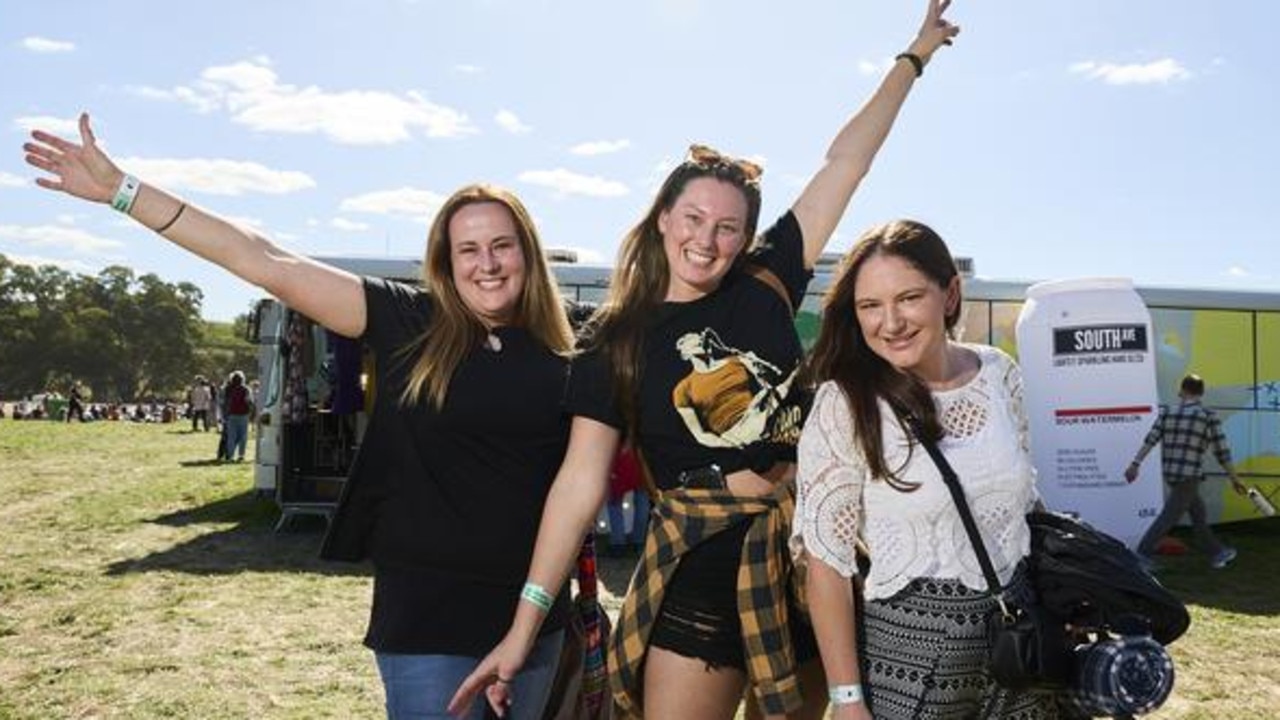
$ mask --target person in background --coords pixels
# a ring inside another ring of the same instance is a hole
[[[210,382],[211,394],[216,415],[219,419],[218,426],[219,432],[218,445],[215,458],[216,462],[228,461],[232,459],[230,451],[230,428],[228,420],[227,393],[230,383],[230,375],[220,388],[214,383]]]
[[[808,597],[836,720],[1002,718],[1028,720],[1058,717],[1059,697],[1050,693],[1008,691],[997,685],[990,673],[987,619],[997,608],[953,499],[918,434],[936,443],[957,475],[1006,597],[1016,601],[1034,596],[1024,563],[1030,551],[1030,530],[1024,516],[1039,503],[1029,448],[1020,369],[1008,355],[993,346],[961,344],[951,339],[963,307],[961,281],[946,244],[931,228],[905,219],[871,229],[853,246],[827,296],[809,371],[819,388],[799,443],[798,493],[791,549],[807,567]],[[865,546],[870,565],[864,577],[858,563],[858,545]]]
[[[821,166],[780,219],[756,239],[761,200],[759,166],[697,144],[667,177],[644,217],[623,239],[606,301],[592,322],[585,352],[574,362],[566,405],[575,418],[568,453],[549,497],[523,597],[508,634],[459,689],[451,708],[461,711],[482,691],[498,713],[507,711],[508,689],[492,680],[521,668],[545,614],[546,599],[558,593],[607,493],[609,470],[622,439],[629,439],[652,474],[658,494],[644,554],[626,596],[610,642],[609,669],[612,697],[623,713],[667,720],[733,719],[748,687],[750,709],[774,717],[821,717],[829,699],[811,631],[794,589],[786,546],[793,500],[796,445],[808,395],[790,379],[799,368],[803,350],[793,322],[816,262],[887,135],[908,94],[936,50],[959,32],[943,16],[948,2],[931,0],[921,29],[863,107],[838,130]]]
[[[379,374],[372,415],[322,548],[323,558],[347,561],[373,561],[373,601],[364,642],[374,653],[384,688],[388,718],[442,718],[453,690],[502,637],[517,604],[548,491],[565,451],[570,426],[561,405],[572,335],[530,213],[512,192],[485,184],[462,187],[444,202],[430,228],[420,286],[355,275],[277,246],[266,237],[121,171],[97,144],[87,114],[82,114],[78,144],[37,129],[25,147],[27,163],[50,174],[37,180],[42,187],[113,207],[172,242],[224,268],[338,334],[363,341],[374,354]],[[526,646],[523,666],[489,679],[508,689],[520,720],[539,719],[559,658],[568,603],[565,592],[548,600],[546,621]],[[478,706],[465,719],[480,720],[483,708]]]
[[[1149,568],[1154,568],[1153,559],[1157,544],[1174,526],[1184,514],[1189,514],[1197,540],[1209,554],[1212,569],[1222,569],[1237,557],[1237,550],[1222,544],[1213,533],[1207,521],[1207,510],[1199,490],[1206,480],[1202,462],[1207,451],[1211,450],[1227,474],[1235,492],[1243,496],[1248,492],[1235,473],[1228,444],[1216,413],[1202,404],[1205,387],[1203,379],[1195,374],[1188,374],[1181,380],[1178,407],[1162,408],[1134,459],[1124,472],[1127,482],[1136,480],[1142,462],[1157,444],[1162,444],[1162,465],[1163,477],[1168,493],[1161,512],[1151,524],[1140,541],[1137,549]]]
[[[252,394],[246,383],[243,372],[238,370],[231,373],[224,394],[226,411],[224,425],[227,429],[225,445],[225,459],[240,462],[244,460],[247,443],[249,419],[254,410]]]
[[[188,401],[190,405],[192,431],[195,432],[202,423],[205,432],[209,431],[211,397],[207,382],[202,375],[197,375],[188,393]]]
[[[74,381],[70,386],[65,420],[68,424],[74,418],[81,422],[85,422],[84,411],[83,397],[78,383]]]
[[[618,558],[642,547],[649,521],[650,503],[640,466],[632,450],[624,445],[619,449],[610,473],[610,487],[607,508],[609,531],[608,555]],[[631,527],[627,530],[627,519],[624,513],[624,503],[628,492],[631,496]]]

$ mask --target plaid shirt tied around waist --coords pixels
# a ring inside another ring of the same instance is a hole
[[[768,714],[795,712],[802,704],[794,652],[790,636],[788,593],[794,598],[795,607],[804,608],[803,579],[789,559],[787,540],[794,509],[794,487],[787,482],[768,497],[737,497],[727,490],[677,490],[664,492],[655,506],[654,525],[647,538],[645,552],[625,600],[609,646],[610,683],[616,709],[625,717],[642,716],[641,670],[653,626],[661,607],[665,590],[684,553],[719,532],[749,517],[750,527],[744,541],[737,583],[737,596],[748,675],[763,710]]]
[[[1184,401],[1173,409],[1161,408],[1160,414],[1145,438],[1144,443],[1136,458],[1139,463],[1157,444],[1162,444],[1162,471],[1166,481],[1201,480],[1204,476],[1202,462],[1206,450],[1212,449],[1218,462],[1225,466],[1230,464],[1231,456],[1219,419],[1213,411],[1205,407],[1198,401]]]

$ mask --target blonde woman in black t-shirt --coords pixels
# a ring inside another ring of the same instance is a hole
[[[495,709],[506,710],[507,688],[491,680],[520,668],[542,618],[541,604],[562,585],[582,539],[607,492],[609,464],[621,439],[632,438],[650,470],[658,495],[644,555],[626,598],[610,646],[609,667],[612,697],[624,713],[668,720],[733,718],[745,690],[751,687],[751,709],[768,715],[816,718],[824,712],[828,697],[812,634],[787,590],[791,575],[786,546],[794,486],[795,448],[806,399],[792,379],[803,351],[792,323],[811,271],[926,62],[959,31],[942,17],[948,3],[931,0],[922,28],[865,105],[838,131],[823,164],[786,213],[753,244],[760,207],[759,167],[697,145],[664,182],[647,214],[623,240],[607,300],[597,315],[584,355],[575,362],[567,402],[574,417],[568,453],[550,494],[523,598],[508,635],[460,689],[453,708],[465,708],[482,688]],[[703,351],[714,338],[721,372],[712,387],[699,387],[698,414],[725,421],[693,431],[681,416],[683,390],[697,372],[690,333]],[[836,702],[848,702],[849,688],[831,688]],[[748,361],[773,369],[764,375],[746,370]],[[745,424],[742,414],[766,413]],[[771,398],[766,383],[785,396]]]
[[[467,186],[450,197],[436,216],[428,240],[421,287],[358,276],[281,248],[265,237],[122,172],[96,144],[87,115],[80,116],[80,145],[39,130],[24,147],[28,163],[52,175],[36,180],[42,187],[115,207],[172,242],[261,287],[293,309],[342,336],[361,339],[374,354],[378,373],[374,410],[321,553],[329,559],[371,559],[375,568],[373,605],[364,643],[374,651],[384,684],[388,717],[442,717],[455,688],[504,634],[518,600],[547,493],[564,453],[570,426],[560,407],[572,335],[529,213],[511,192],[488,186]],[[539,718],[560,654],[566,599],[548,598],[549,620],[530,642],[527,661],[519,671],[494,678],[516,699],[519,718]],[[484,710],[479,704],[465,717],[479,720]]]

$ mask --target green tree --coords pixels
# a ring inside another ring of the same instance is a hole
[[[195,368],[198,372],[221,383],[232,370],[241,370],[251,379],[256,375],[258,366],[256,345],[249,342],[245,339],[248,314],[239,316],[232,323],[206,321],[204,331],[204,339],[196,352]]]
[[[94,276],[72,274],[53,266],[33,267],[12,262],[0,254],[0,384],[0,393],[19,397],[54,387],[62,391],[73,379],[88,386],[95,399],[129,401],[150,396],[179,398],[195,370],[208,329],[200,316],[203,294],[193,283],[168,283],[152,273],[137,277],[128,267],[110,266]],[[234,351],[227,360],[240,362]]]

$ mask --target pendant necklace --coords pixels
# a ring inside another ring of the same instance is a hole
[[[486,347],[492,352],[497,353],[502,351],[503,347],[501,340],[497,335],[490,331],[487,335],[485,342]]]

